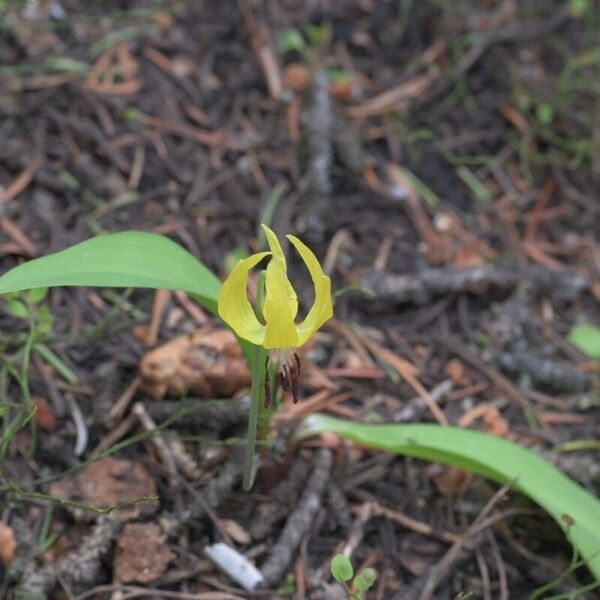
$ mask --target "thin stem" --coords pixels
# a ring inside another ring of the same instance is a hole
[[[257,345],[253,350],[251,370],[252,374],[251,403],[249,415],[247,436],[244,460],[243,473],[243,487],[244,491],[248,491],[252,488],[254,473],[253,467],[256,444],[258,416],[261,404],[264,402],[264,366],[262,358],[265,355]]]
[[[249,415],[243,470],[243,491],[249,491],[253,485],[254,473],[254,458],[256,446],[257,432],[257,427],[260,409],[264,405],[265,383],[265,360],[268,352],[260,346],[254,346],[252,351],[251,368],[251,376],[252,380],[251,389],[251,403]],[[263,269],[259,276],[257,288],[256,307],[256,311],[259,317],[262,318],[262,309],[265,291],[265,283],[266,273]]]

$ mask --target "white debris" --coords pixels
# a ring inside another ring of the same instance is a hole
[[[210,560],[227,575],[234,581],[247,591],[255,589],[258,584],[263,581],[263,577],[260,571],[243,555],[234,548],[221,542],[205,547],[205,553]]]

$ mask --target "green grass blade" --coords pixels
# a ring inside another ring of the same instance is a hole
[[[131,287],[180,290],[190,293],[195,299],[212,313],[216,313],[216,302],[221,283],[215,275],[189,252],[165,236],[149,232],[127,231],[92,238],[56,253],[30,261],[14,268],[0,278],[0,294],[42,287],[63,286]]]
[[[380,450],[438,462],[463,468],[502,484],[514,482],[514,488],[529,497],[547,511],[556,521],[585,560],[596,579],[600,581],[600,501],[553,466],[532,451],[500,438],[471,430],[427,424],[397,424],[381,425],[359,424],[318,414],[306,418],[298,432],[302,438],[326,432],[332,432],[360,444]],[[570,526],[563,519],[566,514],[575,522]]]
[[[586,355],[595,360],[600,360],[600,328],[593,325],[585,324],[579,324],[574,327],[569,334],[569,341]]]

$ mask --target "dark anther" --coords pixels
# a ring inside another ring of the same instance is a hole
[[[285,391],[291,391],[293,398],[293,402],[297,403],[299,399],[298,377],[299,377],[301,365],[298,355],[294,352],[295,365],[289,365],[285,363],[282,366],[281,370],[278,375],[281,387]]]
[[[284,362],[280,376],[281,386],[284,391],[289,391],[291,386],[290,373],[286,364]]]
[[[267,356],[265,363],[265,369],[264,392],[265,393],[264,400],[264,404],[265,410],[269,408],[271,401],[271,388],[269,374],[269,357]]]
[[[298,380],[298,372],[296,372],[292,378],[291,381],[291,387],[293,398],[293,403],[295,404],[299,401]]]
[[[295,352],[294,355],[296,366],[290,366],[289,371],[289,381],[293,397],[293,402],[297,403],[299,399],[298,382],[298,378],[300,374],[301,367],[300,362],[299,356]]]

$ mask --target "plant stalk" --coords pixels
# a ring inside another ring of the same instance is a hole
[[[268,351],[260,346],[254,346],[252,350],[251,367],[251,403],[249,415],[247,435],[243,468],[243,482],[242,486],[244,491],[249,491],[252,487],[254,479],[254,458],[256,446],[258,420],[260,409],[264,404],[266,367],[265,363]],[[256,309],[258,317],[262,320],[262,309],[265,293],[265,283],[266,273],[263,269],[260,273],[257,286]]]
[[[252,375],[251,396],[251,403],[249,415],[243,470],[243,491],[249,491],[253,485],[254,475],[254,458],[256,446],[257,430],[258,419],[260,407],[264,400],[264,368],[263,359],[264,353],[261,348],[257,346],[253,350],[251,370]]]

